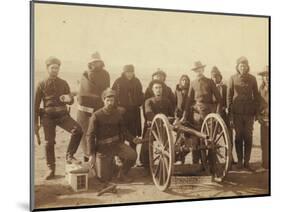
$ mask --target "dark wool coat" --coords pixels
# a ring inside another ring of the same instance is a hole
[[[254,116],[257,115],[258,104],[259,100],[259,96],[256,78],[252,75],[248,73],[244,75],[238,73],[230,77],[229,84],[227,91],[227,106],[229,110],[233,114],[237,114]]]
[[[136,136],[140,136],[141,134],[141,122],[140,107],[143,103],[143,95],[142,86],[140,81],[138,78],[134,77],[130,80],[128,80],[122,73],[122,76],[117,79],[114,83],[112,87],[112,89],[116,91],[116,94],[117,106],[121,106],[125,109],[124,118],[125,124],[132,135]]]

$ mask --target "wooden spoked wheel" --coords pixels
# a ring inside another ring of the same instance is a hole
[[[169,186],[171,181],[171,177],[173,173],[174,155],[174,143],[173,139],[172,130],[167,117],[163,114],[157,114],[154,118],[152,122],[149,134],[149,158],[150,168],[153,180],[157,188],[161,191],[165,191]]]
[[[215,181],[221,182],[226,175],[230,167],[231,163],[231,144],[228,129],[225,123],[219,114],[212,113],[207,115],[203,122],[201,129],[201,132],[208,135],[209,139],[201,139],[201,143],[207,147],[201,150],[201,156],[203,161],[205,160],[207,166],[210,170],[212,174]]]

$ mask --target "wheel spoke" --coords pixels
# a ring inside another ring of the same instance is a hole
[[[210,137],[210,132],[208,126],[208,120],[204,126],[205,130],[206,129],[208,137],[209,135]]]
[[[228,146],[226,145],[216,145],[217,150],[218,149],[223,148],[228,149]]]
[[[218,121],[216,121],[216,122],[213,133],[212,138],[214,141],[216,134],[217,136],[216,132],[217,134]]]
[[[210,118],[211,123],[210,128],[210,136],[212,139],[213,135],[213,118]]]
[[[159,159],[160,158],[160,154],[156,154],[158,155],[153,159],[153,163]]]
[[[158,177],[160,186],[162,183],[161,184],[162,180],[163,174],[162,176],[163,166],[162,168],[163,165],[161,161],[161,160],[160,158],[159,165],[159,179]]]
[[[163,177],[162,175],[163,183],[164,184],[165,183],[167,174],[166,171],[168,170],[165,168],[164,159],[163,157],[161,161],[162,163],[162,171]]]
[[[224,156],[218,151],[216,151],[216,153],[220,158],[224,158]]]
[[[160,140],[155,131],[152,129],[151,131],[153,135],[158,142],[160,142]]]
[[[168,174],[169,169],[169,165],[167,159],[167,157],[163,157],[163,161],[165,166],[165,168]]]
[[[215,141],[214,139],[214,144],[216,144],[224,133],[224,131],[221,131],[218,136],[219,137],[216,137]]]
[[[168,157],[166,158],[170,158],[170,155],[168,151],[166,150],[163,151],[163,156]]]
[[[155,125],[157,130],[157,134],[160,136],[158,137],[159,139],[160,142],[162,138],[161,139],[161,134],[158,124],[159,123],[157,119],[156,118]]]
[[[160,162],[157,164],[154,174],[155,172],[154,176],[157,177],[159,173],[160,169]]]

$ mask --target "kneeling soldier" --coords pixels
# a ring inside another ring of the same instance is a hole
[[[39,122],[38,118],[41,117],[41,122],[43,127],[45,138],[45,156],[47,161],[47,165],[49,169],[48,174],[47,172],[46,180],[54,178],[55,174],[55,150],[54,150],[56,131],[56,126],[59,126],[70,133],[71,133],[71,136],[66,155],[66,162],[70,164],[75,163],[79,163],[73,156],[76,152],[83,134],[82,130],[79,124],[74,120],[70,116],[66,104],[70,105],[73,104],[73,98],[70,94],[70,89],[68,83],[60,78],[58,76],[59,71],[61,63],[59,59],[52,57],[50,57],[46,62],[49,77],[39,83],[36,89],[35,96],[35,131],[37,132],[39,128]],[[44,107],[43,112],[40,116],[40,104],[42,100]]]
[[[114,157],[117,156],[119,157],[122,163],[119,174],[118,175],[120,180],[129,182],[133,180],[127,176],[129,170],[135,163],[137,156],[136,152],[129,146],[124,143],[125,140],[132,142],[136,144],[141,142],[141,139],[132,136],[129,132],[125,127],[121,112],[118,109],[115,104],[115,98],[116,94],[114,90],[108,88],[103,92],[102,97],[104,103],[104,107],[94,112],[90,119],[89,123],[89,127],[87,133],[87,141],[90,158],[89,159],[89,163],[91,167],[95,167],[96,174],[99,180],[104,183],[108,183],[111,179],[113,175],[113,167]]]

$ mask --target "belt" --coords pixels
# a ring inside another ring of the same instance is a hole
[[[115,136],[108,138],[100,140],[98,140],[98,144],[109,144],[113,143],[117,141],[119,141],[119,135],[118,135],[116,136]]]
[[[57,106],[53,107],[45,107],[44,110],[46,113],[53,113],[67,111],[67,107],[65,106]]]
[[[92,113],[94,112],[94,108],[92,108],[80,105],[79,103],[78,106],[78,110],[85,112]]]

